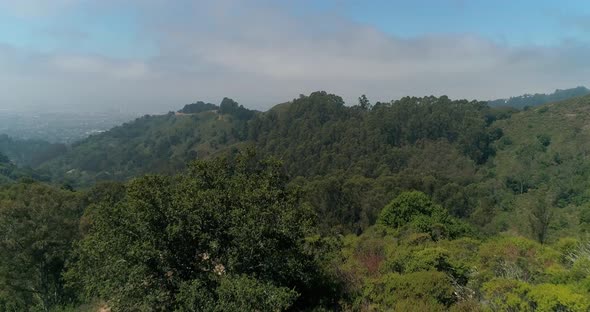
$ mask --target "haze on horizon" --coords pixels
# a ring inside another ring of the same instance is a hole
[[[145,112],[178,109],[181,105],[199,100],[217,103],[226,95],[250,108],[264,110],[273,105],[316,90],[324,90],[343,96],[346,101],[353,103],[360,94],[367,94],[372,101],[386,101],[408,95],[447,95],[451,97],[486,100],[590,84],[590,3],[583,1],[554,2],[546,0],[536,1],[422,0],[414,1],[300,0],[206,0],[202,1],[130,0],[0,0],[0,109],[16,109],[98,111],[118,110]]]

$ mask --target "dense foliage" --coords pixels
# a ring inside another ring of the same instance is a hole
[[[36,167],[44,163],[65,153],[67,148],[64,144],[52,143],[40,140],[16,140],[11,138],[4,134],[0,134],[0,152],[4,154],[12,161],[20,166],[25,166]]]
[[[484,102],[457,101],[442,97],[406,98],[397,101],[371,104],[364,95],[356,106],[346,106],[340,97],[317,91],[262,113],[251,111],[227,98],[218,106],[197,102],[178,112],[160,116],[147,116],[71,146],[65,154],[40,165],[52,173],[53,185],[35,182],[43,176],[15,164],[10,155],[0,157],[0,218],[0,311],[95,311],[100,308],[117,311],[590,311],[590,168],[589,151],[590,96],[523,110],[488,107]]]
[[[78,224],[84,208],[83,202],[79,194],[32,182],[9,185],[0,190],[0,311],[25,311],[39,309],[47,311],[53,306],[71,304],[75,295],[66,289],[62,274],[67,260],[71,254],[73,241],[78,238]]]
[[[180,110],[177,112],[184,114],[196,114],[207,111],[216,111],[220,108],[217,105],[209,103],[205,103],[201,101],[198,101],[198,102],[186,105]]]
[[[87,234],[78,245],[76,262],[68,276],[81,284],[87,295],[108,299],[113,308],[124,311],[140,310],[177,311],[226,311],[226,305],[235,305],[235,312],[240,306],[246,310],[277,310],[296,304],[297,298],[303,295],[301,302],[317,295],[319,289],[313,289],[321,275],[312,255],[306,253],[303,244],[311,219],[308,210],[298,204],[297,194],[287,190],[285,177],[277,163],[271,160],[258,161],[250,154],[243,154],[231,160],[221,159],[210,162],[192,163],[187,173],[173,177],[148,176],[134,180],[128,184],[125,197],[121,201],[100,203],[88,209],[86,217],[91,221]],[[254,301],[237,303],[226,296],[244,297],[250,291],[254,297],[239,299]],[[276,298],[265,298],[265,293],[275,294]]]
[[[27,179],[43,180],[47,180],[50,178],[35,171],[30,168],[23,168],[19,167],[12,162],[9,157],[1,153],[0,154],[0,185],[13,182],[20,180]]]

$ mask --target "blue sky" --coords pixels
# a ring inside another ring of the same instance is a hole
[[[0,107],[64,107],[99,110],[125,105],[136,111],[164,110],[197,100],[216,101],[225,96],[231,96],[248,106],[262,109],[305,93],[322,89],[339,94],[350,102],[363,93],[376,100],[388,100],[407,95],[447,94],[453,97],[487,99],[589,84],[590,70],[586,57],[590,51],[590,1],[426,0],[403,1],[365,0],[175,0],[0,0],[0,67],[0,80],[7,88],[0,96]]]
[[[345,12],[351,18],[360,22],[370,24],[383,30],[396,35],[407,37],[441,33],[471,33],[483,36],[490,39],[515,45],[538,44],[542,45],[551,44],[558,44],[561,40],[570,39],[588,40],[588,32],[580,32],[580,27],[567,23],[566,20],[581,19],[590,15],[590,1],[506,0],[479,0],[431,1],[424,0],[406,1],[380,1],[351,1],[345,5]]]

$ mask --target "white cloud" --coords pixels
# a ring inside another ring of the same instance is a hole
[[[58,56],[53,58],[52,62],[56,69],[61,70],[68,73],[79,74],[102,75],[106,78],[135,79],[145,79],[149,74],[149,69],[145,63],[136,61],[114,61],[103,58],[82,56]]]
[[[261,109],[315,90],[325,90],[342,95],[347,100],[353,101],[364,92],[373,100],[388,100],[407,95],[446,94],[454,98],[471,98],[488,99],[532,92],[542,92],[585,84],[590,86],[590,65],[586,60],[590,47],[582,43],[568,42],[553,46],[506,46],[472,34],[436,35],[400,39],[366,25],[360,25],[334,15],[310,13],[294,16],[279,6],[265,0],[248,1],[240,0],[174,2],[126,0],[126,5],[133,5],[142,17],[143,36],[155,41],[159,48],[159,55],[147,61],[114,59],[96,55],[80,55],[72,54],[46,55],[0,47],[0,64],[7,64],[0,73],[0,80],[11,87],[0,93],[0,105],[61,105],[91,109],[124,105],[134,107],[139,111],[169,110],[195,100],[216,101],[227,95],[248,106]],[[105,7],[118,2],[106,2]]]
[[[58,14],[63,10],[68,8],[82,1],[80,0],[0,0],[0,10],[11,13],[17,16],[27,18],[32,18],[49,15]]]

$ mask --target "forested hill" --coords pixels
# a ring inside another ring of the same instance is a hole
[[[36,167],[45,162],[66,153],[66,145],[58,143],[51,143],[40,140],[30,140],[14,139],[4,134],[0,134],[0,152],[7,156],[11,161],[20,166],[25,166]]]
[[[215,110],[207,103],[186,106],[183,113],[171,113],[160,116],[146,116],[102,134],[94,136],[74,145],[65,155],[45,164],[42,168],[51,171],[56,181],[79,186],[89,185],[99,180],[122,180],[148,173],[173,173],[181,171],[191,160],[209,158],[249,146],[254,147],[261,156],[271,156],[281,160],[293,184],[302,186],[309,202],[323,217],[329,228],[337,225],[344,231],[361,231],[375,221],[379,210],[392,196],[403,190],[420,190],[430,195],[456,216],[468,218],[494,232],[498,230],[515,230],[518,225],[511,216],[515,201],[526,200],[528,191],[549,189],[554,202],[577,213],[565,213],[560,222],[568,222],[568,230],[577,231],[575,219],[587,194],[590,163],[582,150],[586,146],[589,97],[576,98],[521,112],[503,108],[490,108],[485,103],[450,99],[446,97],[410,97],[387,103],[370,104],[364,96],[357,106],[345,106],[341,97],[323,92],[315,92],[261,113],[247,110],[228,98]],[[538,230],[526,229],[528,235],[548,235],[552,228]]]
[[[227,98],[217,110],[201,111],[197,113],[171,113],[161,116],[147,116],[75,144],[65,155],[45,164],[42,168],[51,171],[56,181],[79,186],[88,186],[99,180],[122,180],[148,173],[172,173],[181,171],[191,160],[206,159],[247,146],[254,147],[262,157],[270,156],[281,160],[293,185],[301,185],[306,195],[306,200],[324,218],[326,230],[359,232],[373,224],[380,209],[393,196],[403,190],[415,189],[424,191],[433,196],[456,216],[468,217],[476,209],[479,201],[468,197],[471,192],[487,192],[478,185],[480,168],[494,155],[493,143],[502,136],[502,131],[493,125],[495,120],[509,117],[512,111],[501,109],[491,109],[482,102],[450,99],[446,97],[410,97],[391,102],[372,105],[363,97],[356,106],[345,106],[341,97],[323,92],[316,92],[278,106],[264,113],[250,112]]]
[[[500,121],[495,124],[503,130],[504,135],[496,144],[497,153],[492,163],[497,182],[502,183],[509,196],[499,196],[498,203],[503,217],[498,217],[497,221],[514,229],[519,226],[511,220],[522,220],[531,208],[541,221],[530,230],[541,241],[545,240],[553,234],[558,233],[566,236],[565,229],[570,235],[590,230],[590,144],[590,95],[542,106],[514,115],[509,119]]]
[[[590,95],[519,111],[509,108],[491,108],[485,102],[454,100],[444,97],[409,97],[387,103],[371,103],[362,95],[357,106],[345,106],[340,96],[316,91],[262,113],[248,110],[227,98],[219,106],[198,102],[163,116],[146,116],[74,145],[63,155],[44,164],[57,182],[71,181],[76,187],[61,187],[18,177],[18,167],[0,154],[0,311],[131,311],[140,310],[177,311],[590,311],[590,152]],[[122,182],[97,182],[108,179],[126,180]]]
[[[501,106],[512,107],[522,109],[529,107],[537,106],[549,103],[561,101],[590,94],[590,89],[580,86],[579,87],[567,89],[558,89],[550,94],[527,94],[506,99],[499,99],[487,102],[491,106]]]
[[[244,107],[226,97],[219,106],[200,102],[187,105],[176,113],[172,112],[165,115],[147,115],[100,134],[94,135],[72,145],[66,154],[41,166],[42,169],[51,171],[56,181],[67,181],[77,185],[88,185],[97,180],[122,180],[146,173],[167,173],[178,172],[191,160],[208,158],[226,147],[247,140],[247,123],[257,113]]]
[[[263,153],[283,159],[293,176],[309,176],[342,170],[372,176],[399,170],[411,155],[404,147],[424,147],[436,141],[462,156],[476,163],[484,163],[492,151],[489,144],[499,135],[488,127],[497,114],[483,103],[451,100],[445,97],[406,98],[390,103],[377,103],[373,108],[367,105],[346,106],[340,97],[322,92],[317,92],[261,113],[248,110],[226,98],[216,110],[212,104],[198,103],[188,105],[177,113],[158,116],[147,116],[74,144],[66,155],[42,166],[51,170],[58,179],[68,179],[82,184],[103,179],[123,179],[149,172],[177,172],[190,160],[203,159],[234,146],[247,143],[255,146]]]
[[[11,161],[9,157],[0,152],[0,185],[11,183],[18,181],[29,180],[46,181],[50,178],[40,174],[29,168],[20,168]]]

